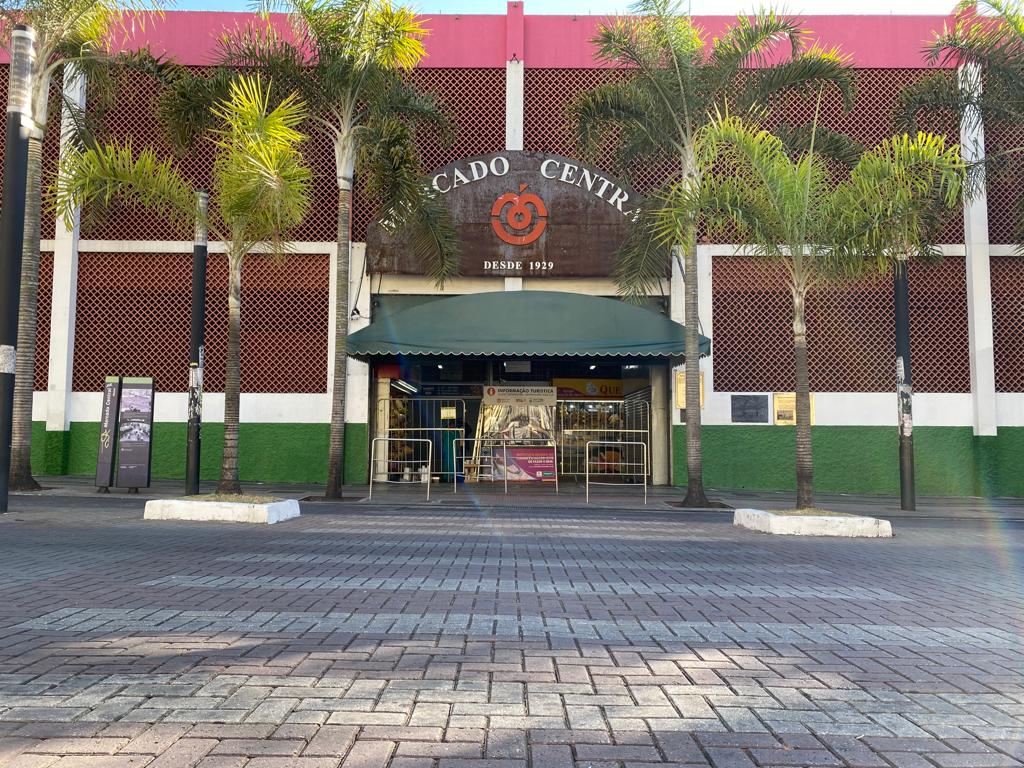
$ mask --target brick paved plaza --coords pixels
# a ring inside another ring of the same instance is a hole
[[[433,768],[558,768],[650,765],[970,767],[1021,765],[1024,760],[1024,524],[1005,521],[897,520],[894,540],[779,539],[732,528],[729,515],[598,510],[450,509],[439,506],[307,505],[303,518],[271,527],[142,522],[140,501],[96,498],[61,502],[22,497],[0,524],[0,766],[68,766]]]

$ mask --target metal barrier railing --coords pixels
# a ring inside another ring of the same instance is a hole
[[[647,503],[648,451],[646,441],[601,441],[595,440],[586,442],[585,478],[586,490],[586,502],[590,501],[590,485],[625,485],[624,481],[616,482],[592,480],[593,475],[601,477],[642,478],[644,505]],[[596,451],[596,459],[592,447],[607,446],[612,450]],[[635,460],[638,448],[640,461]],[[591,471],[594,466],[598,471]]]
[[[390,438],[401,438],[406,440],[431,439],[435,446],[430,467],[433,476],[454,480],[454,474],[451,467],[451,443],[455,438],[465,437],[466,403],[463,398],[439,397],[425,397],[416,395],[412,397],[390,398],[380,399],[377,404],[378,435]]]
[[[492,438],[458,438],[454,441],[455,449],[455,481],[453,485],[453,493],[457,493],[459,477],[468,479],[475,477],[478,481],[485,478],[492,482],[502,479],[504,486],[504,493],[508,494],[509,473],[508,450],[520,447],[550,447],[553,452],[553,480],[556,493],[559,493],[558,462],[558,442],[549,438],[517,439]]]
[[[405,484],[420,482],[426,486],[426,497],[429,502],[432,473],[433,442],[425,438],[404,438],[374,437],[371,443],[371,467],[368,499],[372,499],[374,482],[381,483]],[[395,459],[390,446],[383,457],[379,457],[377,453],[378,443],[387,446],[394,444],[401,449],[416,444],[426,444],[426,461],[412,448],[410,458],[403,458],[403,453],[398,453]],[[378,469],[378,461],[384,461],[384,470]],[[399,479],[391,479],[393,475],[397,475]]]
[[[388,430],[387,438],[407,442],[411,442],[415,440],[427,440],[438,446],[438,450],[433,452],[430,466],[431,474],[445,480],[455,480],[454,468],[445,466],[450,456],[445,448],[446,445],[454,444],[455,440],[464,439],[465,429],[460,427],[439,427],[435,428],[423,427],[411,427],[407,428],[392,428]],[[416,435],[417,437],[406,437],[406,435]],[[436,459],[437,465],[433,463]]]
[[[454,440],[454,472],[453,493],[457,493],[459,478],[469,481],[480,482],[484,480],[494,482],[498,479],[495,472],[493,451],[496,447],[500,447],[501,439],[477,438],[468,438],[462,437]],[[507,475],[505,481],[505,489],[507,493]],[[488,451],[484,450],[485,446],[490,447]]]
[[[650,445],[650,404],[642,400],[558,400],[556,415],[556,432],[559,441],[560,455],[559,474],[578,477],[585,475],[586,452],[585,447],[588,442],[605,441],[642,441]]]

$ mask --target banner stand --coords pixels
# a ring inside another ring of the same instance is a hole
[[[118,449],[116,487],[129,489],[129,493],[138,493],[139,487],[150,487],[154,393],[154,380],[149,377],[123,377],[118,422]]]
[[[109,493],[109,489],[114,483],[118,418],[122,381],[120,376],[107,376],[104,381],[102,406],[95,483],[99,493]]]
[[[153,411],[155,386],[152,377],[107,377],[105,381],[96,480],[99,492],[108,493],[110,487],[124,488],[137,495],[139,488],[150,487],[151,473]]]

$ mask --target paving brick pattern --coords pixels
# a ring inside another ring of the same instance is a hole
[[[661,766],[851,766],[861,768],[980,768],[1024,765],[1024,524],[992,521],[898,520],[895,540],[877,541],[773,538],[733,528],[725,516],[689,516],[679,513],[419,507],[384,509],[355,504],[306,508],[303,518],[271,527],[142,522],[137,502],[110,501],[63,508],[22,506],[0,521],[0,766],[203,768],[649,768]]]

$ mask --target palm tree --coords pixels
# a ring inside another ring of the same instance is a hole
[[[713,40],[682,11],[682,0],[639,0],[633,7],[634,16],[615,19],[602,25],[594,41],[599,59],[622,68],[624,79],[600,86],[583,95],[570,108],[584,152],[593,155],[609,139],[614,140],[616,161],[620,171],[663,160],[670,161],[675,182],[697,190],[707,169],[695,154],[695,139],[717,105],[744,114],[769,104],[783,93],[814,93],[825,84],[833,84],[848,110],[852,100],[852,70],[837,51],[807,45],[807,32],[795,21],[769,10],[739,19]],[[678,229],[667,239],[657,236],[653,225],[665,187],[644,207],[623,246],[614,276],[623,295],[633,300],[649,293],[669,270],[673,251],[683,253],[681,268],[685,283],[686,366],[685,371],[687,456],[687,506],[708,506],[702,480],[701,419],[699,404],[699,332],[697,258],[693,245],[696,220],[678,220]],[[806,134],[799,130],[788,133],[797,140]]]
[[[300,222],[308,207],[311,174],[298,149],[304,137],[297,129],[306,117],[305,107],[295,94],[287,97],[271,109],[269,89],[256,77],[242,77],[231,84],[228,97],[215,107],[214,114],[219,124],[209,135],[216,148],[210,209],[218,213],[209,220],[210,231],[226,245],[229,271],[228,310],[228,338],[225,384],[224,441],[219,493],[240,493],[238,465],[240,366],[241,282],[243,258],[269,240],[273,253],[285,253],[284,234]],[[160,160],[151,148],[136,154],[130,142],[71,151],[63,161],[54,200],[59,213],[68,218],[75,207],[89,204],[108,205],[117,200],[148,208],[184,226],[195,217],[195,192],[171,159]]]
[[[311,130],[324,132],[333,143],[338,190],[334,373],[326,497],[341,498],[344,464],[347,339],[350,315],[348,290],[351,247],[351,217],[353,186],[357,173],[365,179],[365,192],[378,203],[380,222],[392,233],[404,237],[411,251],[440,286],[457,272],[457,237],[443,205],[423,182],[419,156],[415,146],[416,124],[426,124],[445,136],[449,128],[432,96],[418,92],[402,78],[425,55],[421,39],[427,32],[410,9],[384,0],[284,0],[279,4],[267,1],[264,11],[279,6],[290,14],[292,40],[285,40],[269,29],[247,29],[222,41],[222,61],[227,68],[254,68],[269,74],[278,89],[300,93],[308,107]],[[166,123],[178,127],[177,144],[187,144],[196,130],[202,130],[203,103],[217,93],[218,83],[230,76],[224,73],[202,82],[187,74],[178,79],[162,109]]]
[[[1020,0],[965,0],[957,7],[957,15],[952,27],[945,27],[924,50],[926,62],[944,67],[903,89],[896,121],[904,129],[915,130],[922,120],[942,119],[953,113],[969,131],[982,127],[1013,129],[1024,125],[1024,2]],[[997,147],[987,154],[984,146],[964,145],[964,154],[973,164],[970,176],[971,188],[983,185],[985,165],[999,166],[1024,151],[1024,146]],[[1024,197],[1018,195],[1017,226],[1018,239],[1024,239]]]
[[[733,116],[718,116],[699,132],[696,159],[711,171],[705,174],[699,190],[680,182],[673,186],[657,219],[657,229],[663,241],[673,238],[681,225],[700,215],[711,233],[736,232],[750,254],[781,263],[792,299],[795,371],[797,508],[813,507],[813,466],[810,421],[810,397],[807,349],[806,306],[809,292],[824,281],[863,273],[870,265],[880,266],[927,248],[938,209],[956,202],[959,188],[956,149],[945,150],[942,138],[928,134],[896,138],[863,155],[847,179],[836,185],[830,175],[826,156],[816,151],[812,132],[808,150],[797,154],[778,137]]]
[[[936,245],[946,212],[960,202],[966,171],[957,146],[947,147],[943,137],[919,132],[915,138],[906,135],[896,136],[863,155],[853,170],[849,182],[840,187],[837,210],[846,216],[843,223],[844,239],[839,246],[848,253],[839,261],[856,271],[872,270],[884,273],[891,270],[894,278],[897,390],[898,397],[901,507],[910,511],[915,508],[912,420],[912,389],[908,267],[912,258],[934,261],[942,257]]]
[[[107,73],[109,65],[118,58],[111,51],[116,38],[130,26],[145,24],[149,10],[158,6],[133,0],[0,0],[0,25],[5,46],[14,24],[29,24],[36,32],[36,60],[31,76],[32,114],[33,125],[29,135],[25,222],[18,327],[18,355],[16,365],[10,482],[11,490],[39,490],[31,469],[32,402],[34,381],[39,274],[43,143],[50,109],[49,96],[51,80],[60,75],[82,75],[97,81]],[[77,128],[86,128],[86,120],[77,104],[62,98],[64,108],[74,120]]]

